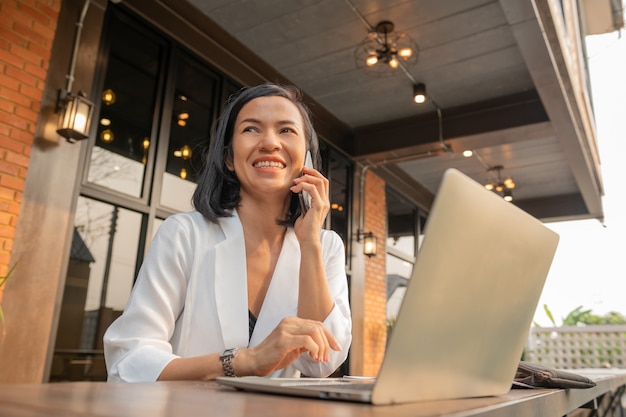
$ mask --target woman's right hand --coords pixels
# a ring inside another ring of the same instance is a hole
[[[296,360],[302,353],[307,352],[313,360],[322,362],[330,360],[330,350],[340,351],[341,347],[330,332],[321,322],[294,317],[288,317],[283,319],[273,331],[258,346],[240,350],[233,360],[233,365],[238,375],[247,375],[266,376],[279,369],[286,367]]]

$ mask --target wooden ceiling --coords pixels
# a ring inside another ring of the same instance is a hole
[[[582,45],[577,27],[569,14],[553,9],[558,2],[543,0],[187,0],[198,17],[187,15],[198,30],[213,38],[236,63],[248,67],[270,81],[288,81],[302,88],[316,116],[315,124],[320,136],[363,165],[369,165],[391,185],[420,205],[427,208],[446,168],[455,167],[483,184],[494,179],[493,166],[502,165],[502,177],[512,177],[517,186],[513,191],[514,203],[545,221],[602,217],[602,186]],[[355,51],[370,29],[383,20],[393,21],[396,30],[407,33],[419,47],[418,63],[387,77],[372,77],[356,66]],[[425,83],[429,100],[420,106],[412,101],[413,82]],[[161,0],[171,8],[183,10],[174,0]],[[475,153],[467,159],[460,153],[469,148]],[[568,32],[578,44],[562,37]]]

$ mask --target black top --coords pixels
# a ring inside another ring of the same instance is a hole
[[[249,310],[249,340],[250,340],[255,326],[257,321],[257,317]]]

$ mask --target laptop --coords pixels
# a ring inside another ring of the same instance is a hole
[[[217,383],[245,390],[328,399],[355,401],[380,405],[500,395],[509,392],[528,336],[531,324],[559,239],[558,235],[533,217],[458,171],[451,168],[445,172],[426,224],[424,238],[377,377],[310,378],[292,379],[250,377],[233,378],[217,377]]]

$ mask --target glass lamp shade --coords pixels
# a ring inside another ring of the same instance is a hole
[[[363,253],[369,257],[374,256],[377,254],[377,241],[376,236],[371,232],[369,232],[364,235],[363,246]]]
[[[74,95],[68,92],[65,96],[59,99],[59,108],[61,112],[59,119],[57,133],[71,142],[88,138],[89,127],[93,112],[94,104],[90,101],[81,93]]]

